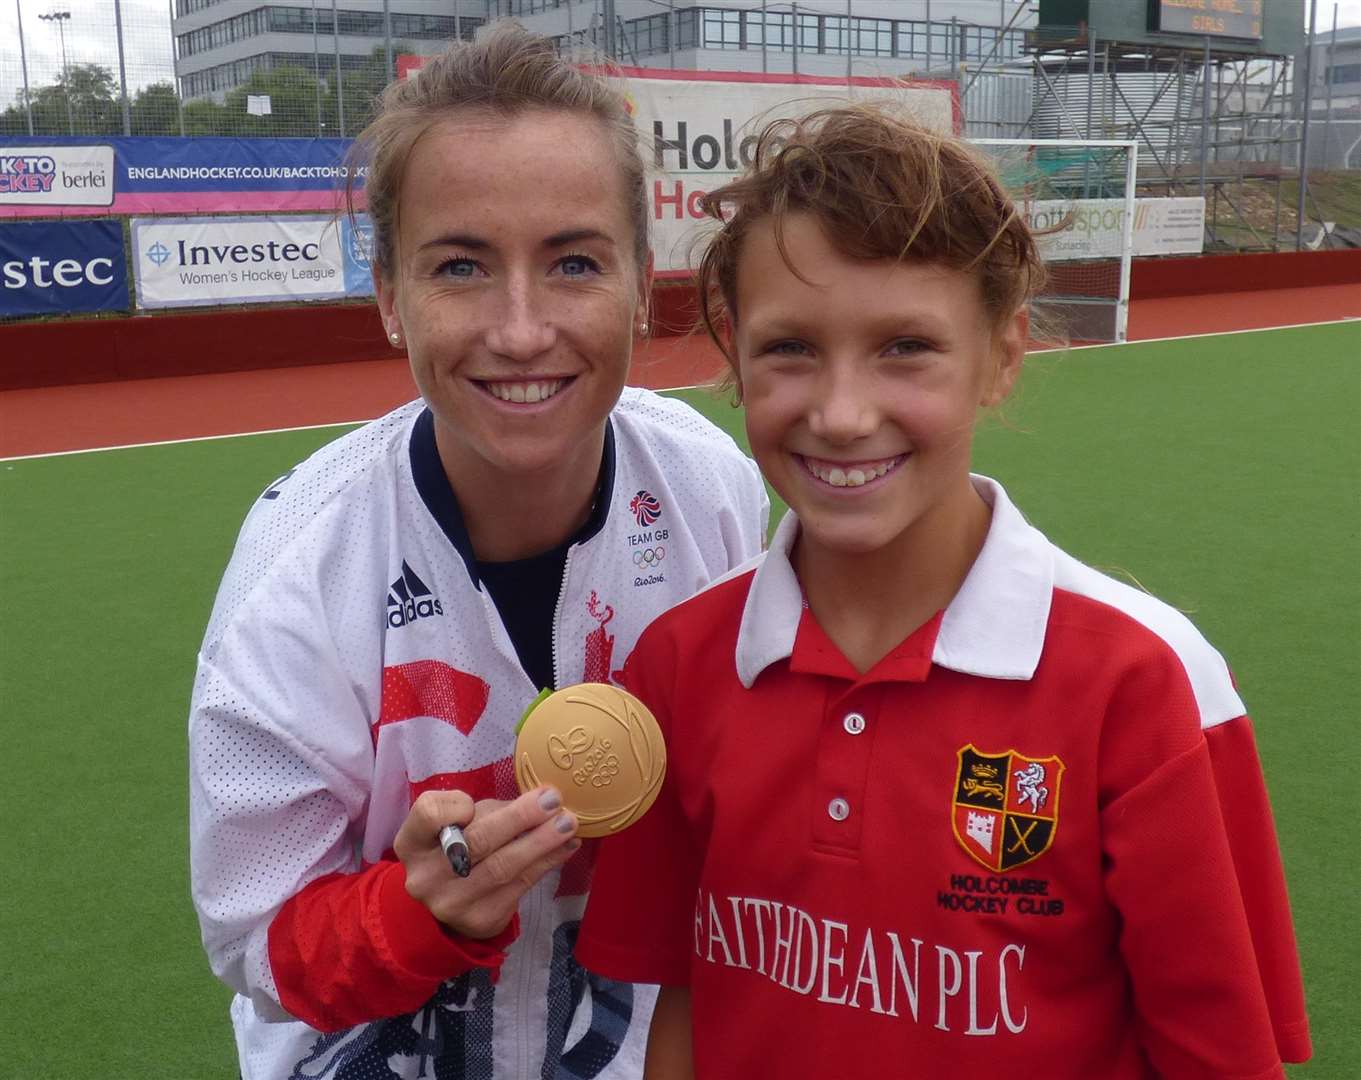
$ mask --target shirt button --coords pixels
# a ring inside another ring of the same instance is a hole
[[[863,715],[855,712],[846,715],[843,720],[843,726],[845,731],[852,735],[857,735],[863,732],[866,726],[866,721]]]
[[[843,821],[849,816],[850,810],[850,806],[844,798],[838,797],[832,799],[829,803],[827,808],[829,816],[834,820],[839,821]]]

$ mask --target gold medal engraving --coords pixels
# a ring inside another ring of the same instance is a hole
[[[525,717],[517,737],[515,760],[516,780],[522,793],[545,783],[554,785],[561,792],[565,807],[578,816],[578,834],[587,837],[607,836],[637,821],[654,802],[665,773],[666,748],[655,718],[643,703],[626,691],[608,684],[582,683],[550,694]]]

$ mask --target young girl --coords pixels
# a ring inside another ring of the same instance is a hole
[[[1026,309],[1043,275],[1033,238],[993,176],[964,143],[853,106],[768,128],[750,173],[710,196],[710,213],[722,223],[700,266],[705,320],[731,362],[756,460],[790,508],[765,555],[657,620],[637,643],[623,680],[654,709],[668,737],[669,776],[652,812],[603,850],[577,955],[606,976],[664,984],[649,1042],[648,1077],[819,1077],[1270,1078],[1311,1052],[1288,901],[1252,731],[1224,661],[1178,612],[1073,560],[1028,524],[997,482],[968,472],[976,415],[1006,398],[1019,372],[1028,329]]]

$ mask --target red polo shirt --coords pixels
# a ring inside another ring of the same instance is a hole
[[[639,640],[624,681],[655,710],[668,739],[668,777],[657,803],[642,821],[604,844],[577,950],[582,964],[614,978],[690,986],[697,1077],[931,1077],[969,1073],[1064,1078],[1271,1078],[1311,1052],[1294,940],[1274,829],[1249,724],[1224,662],[1180,613],[1073,560],[1026,523],[996,483],[974,478],[994,513],[985,546],[954,601],[863,676],[855,671],[805,608],[788,555],[799,526],[791,513],[760,561],[659,618]]]

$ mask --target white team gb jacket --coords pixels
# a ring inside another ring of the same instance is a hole
[[[507,950],[455,942],[404,892],[404,875],[390,849],[415,796],[430,788],[459,788],[478,798],[516,796],[511,760],[515,724],[536,693],[476,569],[454,498],[434,452],[432,417],[418,400],[335,441],[271,485],[250,511],[220,588],[199,658],[190,716],[192,892],[212,970],[237,992],[231,1010],[243,1080],[366,1080],[425,1077],[467,1080],[639,1076],[654,990],[601,980],[578,967],[572,954],[594,854],[592,841],[524,896],[518,914],[518,935]],[[761,551],[769,506],[755,466],[730,439],[684,403],[629,388],[610,416],[597,530],[569,548],[553,624],[556,685],[611,680],[653,617]]]

